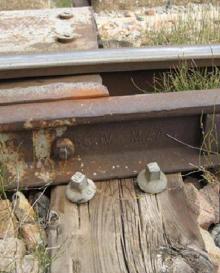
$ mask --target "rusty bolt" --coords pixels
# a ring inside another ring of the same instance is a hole
[[[95,195],[96,191],[96,186],[92,180],[86,177],[86,175],[85,175],[80,172],[76,172],[71,178],[71,180],[69,184],[67,185],[66,190],[66,196],[68,200],[74,203],[78,203],[79,204],[87,202],[92,199]]]
[[[70,11],[63,11],[63,12],[59,14],[59,18],[62,19],[71,19],[73,17],[73,13]]]
[[[161,192],[165,190],[167,186],[167,180],[166,176],[161,170],[159,166],[156,162],[152,162],[147,165],[145,169],[140,172],[137,178],[137,183],[141,190],[147,193],[156,194]]]
[[[53,146],[53,153],[55,157],[61,160],[67,160],[73,156],[75,151],[75,147],[73,143],[70,139],[66,138],[60,138],[56,140]]]

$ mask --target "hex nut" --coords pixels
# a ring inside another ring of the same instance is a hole
[[[67,160],[71,158],[74,155],[75,151],[75,147],[73,143],[70,139],[66,138],[59,138],[54,142],[53,147],[53,153],[54,157],[60,160]]]
[[[85,175],[80,172],[76,172],[71,178],[71,180],[69,184],[67,185],[66,190],[66,196],[68,200],[74,203],[81,204],[81,203],[85,203],[92,199],[94,196],[96,192],[96,186],[92,180],[87,178]]]
[[[164,191],[167,187],[167,179],[166,175],[162,172],[159,166],[156,162],[151,162],[153,163],[149,163],[146,168],[139,173],[137,179],[137,183],[141,190],[147,193],[154,194],[160,193],[160,192]]]

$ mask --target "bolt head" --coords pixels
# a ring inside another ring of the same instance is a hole
[[[76,172],[71,178],[71,180],[69,184],[67,185],[66,189],[65,194],[68,200],[74,203],[81,204],[87,202],[93,198],[96,192],[96,187],[93,181],[80,172]]]
[[[73,13],[70,11],[65,11],[59,14],[59,18],[62,19],[66,20],[67,19],[71,19],[73,17]]]
[[[152,163],[147,164],[146,171],[146,177],[148,181],[151,181],[160,180],[161,176],[161,170],[159,166],[156,162],[152,162]]]
[[[80,172],[76,172],[71,178],[71,180],[70,187],[74,189],[83,190],[88,184],[87,177],[83,174]]]
[[[73,143],[70,139],[66,138],[60,138],[56,140],[54,144],[53,151],[55,158],[59,159],[60,160],[67,160],[71,158],[74,154],[75,150],[75,147]]]
[[[71,32],[67,31],[69,32],[58,33],[56,37],[56,40],[61,43],[68,43],[72,42],[81,37],[81,35],[77,33]]]
[[[138,175],[137,179],[137,183],[141,190],[147,193],[153,194],[157,194],[163,191],[167,188],[167,178],[165,174],[160,170],[160,168],[156,162],[152,162],[154,163],[149,163],[146,168],[141,171]]]

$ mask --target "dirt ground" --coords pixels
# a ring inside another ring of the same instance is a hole
[[[135,8],[129,11],[117,10],[119,11],[107,11],[105,10],[95,13],[100,38],[104,47],[137,47],[144,46],[167,45],[192,44],[218,44],[220,41],[219,29],[220,23],[220,6],[211,4],[201,4],[189,3],[186,5],[172,5],[168,7],[166,5],[149,8],[150,7]]]
[[[26,9],[39,9],[43,8],[60,7],[67,7],[72,6],[72,0],[29,0],[0,0],[0,10],[16,10],[21,9],[19,10]]]
[[[49,8],[50,6],[50,0],[37,0],[39,1],[33,0],[1,0],[0,3],[0,9],[3,10],[7,10],[24,9],[32,9],[45,8]]]

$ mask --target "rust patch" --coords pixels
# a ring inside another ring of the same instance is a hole
[[[56,128],[56,130],[50,130],[46,129],[34,130],[33,133],[33,142],[34,156],[37,161],[40,160],[49,159],[51,154],[52,144],[54,140],[58,137],[61,137],[67,129],[67,127],[58,127],[60,128]]]
[[[15,140],[16,139],[16,135],[15,134],[5,133],[0,133],[0,148],[1,146],[0,153],[0,161],[5,168],[6,168],[9,175],[9,183],[12,182],[16,181],[19,183],[20,180],[25,176],[26,170],[28,166],[24,159],[24,155],[19,151],[19,144],[17,147],[17,144]]]
[[[34,155],[37,161],[39,160],[48,159],[50,158],[51,148],[51,144],[53,137],[49,131],[50,130],[41,129],[39,130],[33,131],[33,143]]]
[[[33,133],[33,152],[36,171],[34,173],[35,177],[36,177],[45,183],[52,182],[55,176],[55,163],[51,158],[52,150],[52,146],[55,139],[60,137],[64,134],[67,129],[67,127],[57,127],[59,128],[51,129],[46,129],[34,130]]]
[[[24,129],[42,128],[53,128],[65,126],[72,126],[76,125],[76,119],[74,118],[70,118],[66,119],[46,120],[31,120],[33,119],[27,120],[24,124]]]

